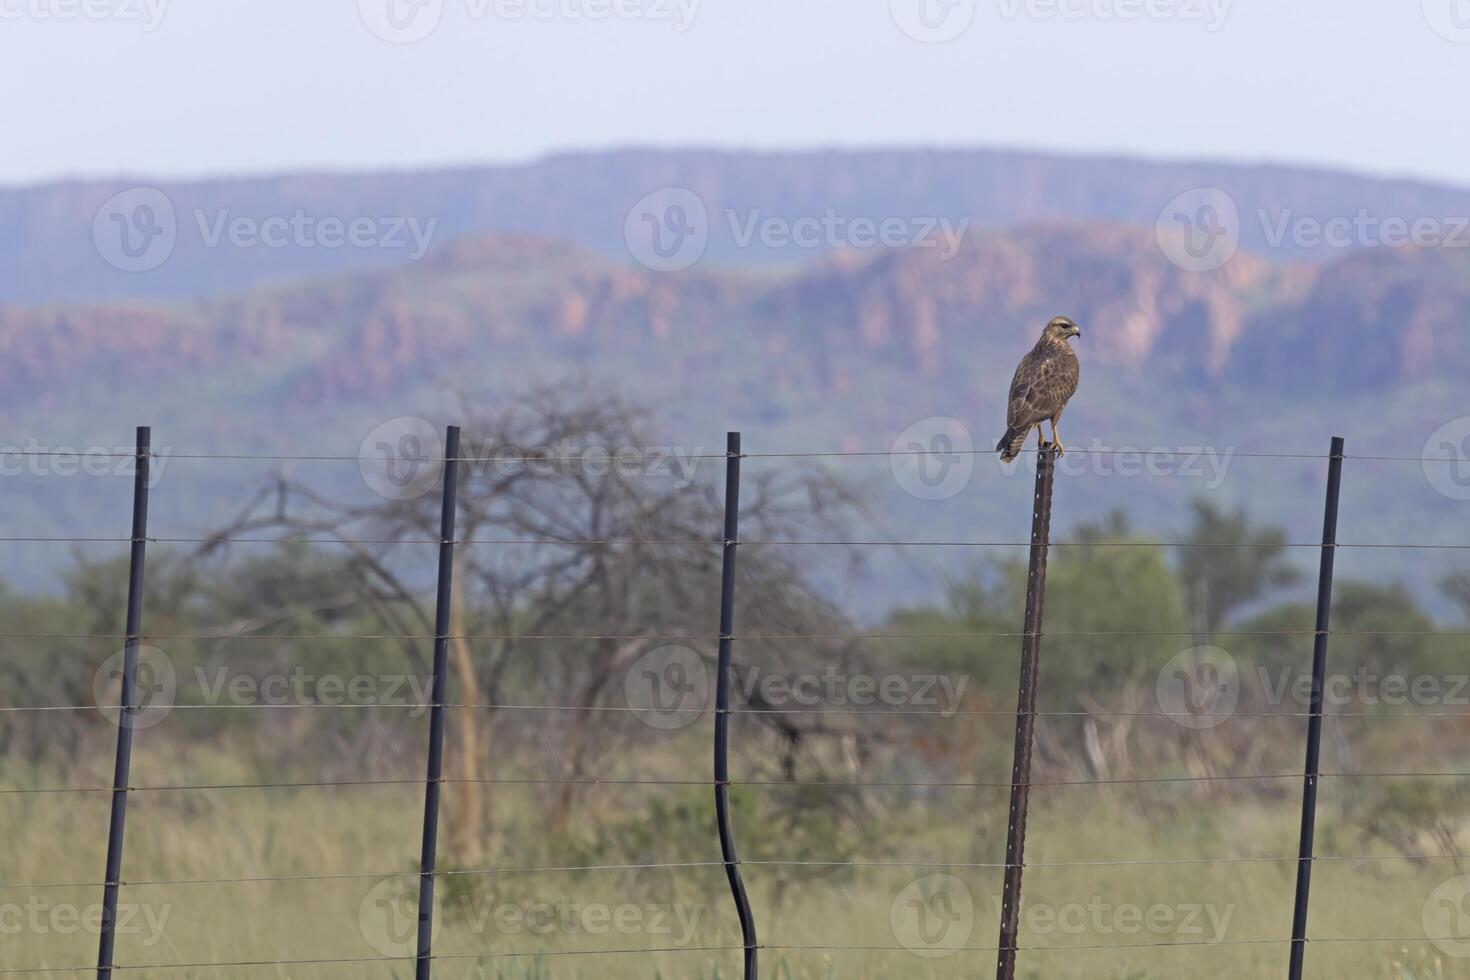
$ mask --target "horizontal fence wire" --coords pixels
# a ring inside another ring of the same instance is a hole
[[[237,710],[365,710],[384,709],[422,711],[438,707],[453,709],[484,710],[646,714],[656,710],[659,715],[696,715],[725,713],[713,707],[652,708],[620,706],[501,704],[485,703],[319,702],[263,703],[158,704],[170,711]],[[968,709],[818,708],[736,708],[727,709],[730,715],[868,716],[932,718],[1015,716],[1016,710],[992,709]],[[1120,717],[1135,718],[1178,718],[1184,713],[1180,711],[1042,710],[1030,713],[1037,717],[1096,718]],[[1326,718],[1357,719],[1426,718],[1470,718],[1470,711],[1425,711],[1328,712]],[[47,713],[111,711],[110,707],[95,705],[0,706],[0,713]],[[1312,717],[1309,711],[1250,712],[1231,711],[1228,718],[1289,719]],[[1220,713],[1213,716],[1225,721],[1224,712]]]
[[[342,642],[366,640],[432,640],[436,638],[432,633],[378,633],[356,634],[326,633],[253,633],[249,632],[189,633],[146,632],[140,635],[143,640],[211,641],[218,640],[328,640]],[[1026,635],[1018,631],[957,631],[951,632],[901,633],[853,632],[829,633],[769,633],[733,634],[732,639],[746,641],[804,640],[904,640],[990,638],[1017,638]],[[474,633],[449,635],[446,639],[470,641],[594,641],[709,642],[721,639],[718,634],[547,634]],[[1248,636],[1314,636],[1320,633],[1330,636],[1425,636],[1451,638],[1470,636],[1470,630],[1317,630],[1301,628],[1289,629],[1218,631],[1212,635],[1217,638]],[[1122,630],[1118,631],[1058,631],[1045,633],[1046,637],[1161,637],[1198,636],[1196,630]],[[0,639],[124,639],[126,634],[118,632],[69,633],[0,631]]]
[[[427,957],[433,961],[467,961],[589,956],[732,952],[746,949],[741,945],[717,945],[713,946],[689,946],[437,954]],[[111,968],[115,971],[244,968],[259,968],[289,966],[370,964],[415,962],[416,956],[388,956],[133,964],[120,963]],[[1185,941],[1007,947],[1019,952],[1040,953],[1093,951],[1277,945],[1291,945],[1292,939],[1189,940]],[[757,949],[785,952],[911,952],[910,948],[900,945],[808,945],[761,943]],[[1461,943],[1461,937],[1342,938],[1311,939],[1312,944],[1382,945],[1387,944]],[[0,976],[92,973],[95,966],[41,967],[0,970]],[[946,952],[999,952],[1004,948],[995,946],[944,947]]]
[[[385,879],[415,873],[399,869],[386,871],[201,878],[121,880],[117,884],[130,887],[183,886]],[[435,870],[434,877],[558,874],[723,868],[722,861]],[[1214,866],[1299,863],[1300,857],[1245,857],[1073,861],[1025,863],[1028,870],[1178,866]],[[934,869],[1003,870],[1008,866],[1003,862],[973,862],[922,860],[901,861],[742,860],[742,866],[877,869]],[[1310,860],[1323,863],[1367,863],[1459,861],[1470,855],[1450,854],[1425,854],[1421,855],[1351,855],[1317,856]],[[56,889],[102,887],[107,882],[0,882],[0,889]]]
[[[435,782],[446,784],[588,786],[690,786],[713,787],[719,785],[788,788],[829,788],[837,791],[898,788],[930,789],[953,788],[1008,789],[1023,786],[1038,788],[1058,788],[1293,780],[1302,779],[1302,773],[1234,774],[1207,776],[1146,777],[1094,780],[1067,780],[1012,782],[997,781],[803,780],[770,780],[732,779],[721,783],[711,779],[665,779],[576,777],[489,777],[481,778],[443,777]],[[202,784],[145,785],[121,787],[33,787],[0,789],[0,796],[89,794],[123,792],[135,793],[281,789],[322,789],[411,785],[423,786],[422,778],[366,779]],[[1321,779],[1470,779],[1470,772],[1320,772]]]
[[[1125,786],[1297,780],[1301,773],[1010,782],[944,781],[755,780],[567,778],[443,778],[436,782],[505,785],[826,787],[834,790]],[[461,462],[473,464],[520,463],[554,465],[667,460],[671,452],[500,454],[374,458],[366,456],[175,452],[149,452],[149,458],[211,461],[352,462],[360,465]],[[260,703],[172,705],[169,710],[394,708],[414,710],[437,708],[522,711],[640,712],[632,707],[513,704]],[[0,883],[0,889],[235,884],[390,878],[405,872],[393,871],[98,882]],[[381,546],[446,544],[438,538],[242,537],[147,537],[147,543],[214,545],[231,544]],[[266,789],[304,789],[424,785],[422,778],[125,786],[122,793]],[[718,539],[568,539],[467,538],[451,544],[515,547],[712,547],[732,544]],[[748,947],[737,945],[438,954],[431,960],[464,961],[579,956],[734,952]],[[1251,856],[1027,863],[1028,870],[1149,866],[1283,865],[1302,862],[1300,857]],[[847,459],[916,456],[991,456],[997,451],[984,449],[934,451],[923,450],[676,454],[680,460],[760,459]],[[1031,542],[955,540],[751,540],[732,543],[757,547],[1020,548]],[[245,640],[294,641],[433,640],[432,634],[288,634],[216,632],[143,634],[142,640],[198,641]],[[411,955],[184,963],[116,964],[115,971],[242,968],[410,962]],[[1007,631],[958,631],[939,633],[757,633],[724,637],[742,641],[1018,638],[1024,633]],[[672,870],[724,867],[714,861],[551,867],[488,868],[435,871],[433,877]],[[1062,541],[1049,544],[1059,548],[1159,548],[1182,549],[1324,548],[1317,542]],[[728,714],[877,715],[910,717],[1015,716],[1015,710],[962,710],[731,708]],[[567,642],[601,640],[683,642],[720,640],[717,635],[565,634],[483,634],[438,637],[456,640]],[[1291,944],[1284,938],[1011,947],[1027,953]],[[1002,863],[924,861],[743,861],[755,867],[1005,869]],[[1467,631],[1274,629],[1218,632],[1217,636],[1470,636]],[[1380,855],[1314,856],[1312,863],[1460,861],[1460,854]],[[0,536],[2,543],[57,544],[137,544],[130,537]],[[1451,772],[1320,773],[1321,779],[1467,779],[1470,773]],[[1470,551],[1470,543],[1338,543],[1331,549]],[[1071,450],[1081,456],[1198,457],[1200,450],[1078,448]],[[759,950],[841,952],[907,951],[896,945],[790,945],[762,943]],[[1194,636],[1194,630],[1048,632],[1049,637],[1127,637]],[[0,450],[0,456],[138,459],[137,453]],[[1037,711],[1037,717],[1177,717],[1165,711]],[[1405,711],[1328,714],[1333,718],[1470,718],[1470,713]],[[109,786],[0,789],[2,796],[114,793]],[[1312,938],[1315,944],[1418,944],[1459,938]],[[1230,458],[1325,461],[1333,457],[1319,453],[1226,451]],[[0,633],[6,639],[125,639],[122,633]],[[1454,458],[1369,454],[1344,457],[1348,460],[1455,463]],[[91,973],[93,966],[0,970],[0,976]],[[99,711],[96,705],[0,707],[4,713]],[[1303,718],[1310,712],[1233,712],[1232,717]],[[1007,947],[965,946],[963,950],[1002,953]],[[707,707],[673,710],[704,715]]]
[[[618,453],[588,452],[581,455],[515,453],[504,455],[490,451],[479,455],[441,456],[383,456],[324,454],[192,453],[161,450],[146,454],[151,458],[169,460],[314,462],[349,462],[365,465],[433,464],[452,461],[470,463],[564,463],[663,461],[672,458],[683,460],[725,460],[733,455],[726,453],[682,453],[639,450]],[[1071,447],[1070,453],[1091,456],[1139,456],[1196,458],[1208,451],[1230,458],[1327,461],[1333,457],[1322,453],[1255,451],[1239,451],[1201,446],[1197,448],[1121,448]],[[741,459],[874,458],[916,456],[999,456],[998,449],[907,450],[746,452],[735,454]],[[0,458],[136,459],[136,452],[30,450],[9,447],[0,449]],[[1411,462],[1456,462],[1457,459],[1423,455],[1363,454],[1342,456],[1344,460]]]
[[[1026,541],[922,540],[768,540],[668,539],[577,539],[553,538],[484,539],[449,539],[448,544],[470,546],[608,547],[722,547],[729,542],[744,547],[782,547],[1011,548],[1031,547]],[[1470,550],[1470,544],[1406,542],[1370,543],[1261,542],[1105,541],[1052,541],[1048,547],[1094,549],[1257,549]],[[153,544],[245,544],[369,546],[434,545],[446,543],[437,538],[422,538],[272,537],[238,537],[217,535],[168,537],[150,536],[138,540]],[[81,544],[132,544],[132,538],[116,536],[0,536],[0,543]]]

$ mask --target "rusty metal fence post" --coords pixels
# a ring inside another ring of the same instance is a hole
[[[1056,452],[1051,444],[1043,443],[1039,451],[1034,495],[1026,605],[1016,719],[1016,734],[1012,769],[1005,870],[997,961],[997,980],[1014,980],[1021,905],[1022,880],[1032,762],[1050,523]]]

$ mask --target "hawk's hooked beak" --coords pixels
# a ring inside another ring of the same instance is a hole
[[[1078,337],[1082,335],[1080,328],[1074,325],[1072,331],[1072,335]]]

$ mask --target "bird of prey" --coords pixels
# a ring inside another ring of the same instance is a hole
[[[1050,420],[1052,428],[1052,440],[1061,455],[1064,449],[1057,430],[1058,421],[1069,399],[1076,391],[1079,380],[1079,362],[1068,341],[1082,332],[1070,318],[1058,316],[1047,324],[1035,346],[1020,362],[1010,387],[1006,432],[997,445],[1002,462],[1010,462],[1019,455],[1033,429],[1041,430],[1041,422]],[[1044,431],[1038,436],[1044,445]]]

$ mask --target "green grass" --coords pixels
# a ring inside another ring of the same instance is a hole
[[[1161,788],[1142,791],[1036,790],[1028,856],[1019,975],[1046,980],[1166,980],[1178,977],[1267,977],[1285,974],[1286,946],[1271,941],[1289,933],[1295,867],[1289,863],[1158,864],[1047,868],[1049,862],[1273,856],[1295,853],[1297,797],[1198,796]],[[131,965],[375,957],[395,920],[408,939],[422,805],[420,786],[138,793],[130,801],[125,878],[130,881],[396,871],[398,878],[124,886],[122,904],[142,911],[118,942],[117,962]],[[739,933],[720,866],[679,869],[450,876],[442,879],[437,954],[436,977],[620,980],[738,977],[739,953],[701,949],[739,944]],[[962,881],[973,907],[929,906],[956,917],[946,941],[969,948],[995,945],[1000,872],[991,868],[847,868],[818,874],[750,863],[745,867],[763,943],[772,947],[897,946],[912,935],[909,898],[932,901],[913,881],[944,872]],[[491,804],[496,828],[481,868],[717,861],[716,844],[697,818],[705,792],[684,787],[625,787],[594,790],[563,837],[546,833],[542,787],[499,786]],[[1416,942],[1314,943],[1308,951],[1308,976],[1322,980],[1449,980],[1470,977],[1470,960],[1446,956],[1426,940],[1422,909],[1432,890],[1455,872],[1441,862],[1320,863],[1315,870],[1311,934],[1318,939],[1367,937]],[[104,864],[107,795],[0,794],[0,882],[96,882]],[[993,864],[1003,835],[1004,798],[978,792],[960,800],[876,798],[866,818],[878,828],[864,855]],[[96,959],[96,931],[57,912],[97,905],[100,887],[6,888],[0,895],[0,970],[84,967]],[[929,980],[990,975],[994,953],[968,948],[934,959],[899,949],[850,950],[770,948],[762,950],[762,977],[790,980]],[[737,828],[747,860],[823,861],[822,837],[776,826],[767,795],[748,787],[738,801]],[[127,971],[131,977],[408,977],[407,963],[357,963]],[[254,781],[234,753],[168,745],[156,739],[142,757],[155,768],[168,762],[170,783]],[[37,775],[0,767],[0,788],[107,784],[105,764]],[[1322,841],[1327,848],[1363,849],[1335,820],[1331,796],[1324,798]],[[603,955],[535,955],[588,950],[634,950]]]

